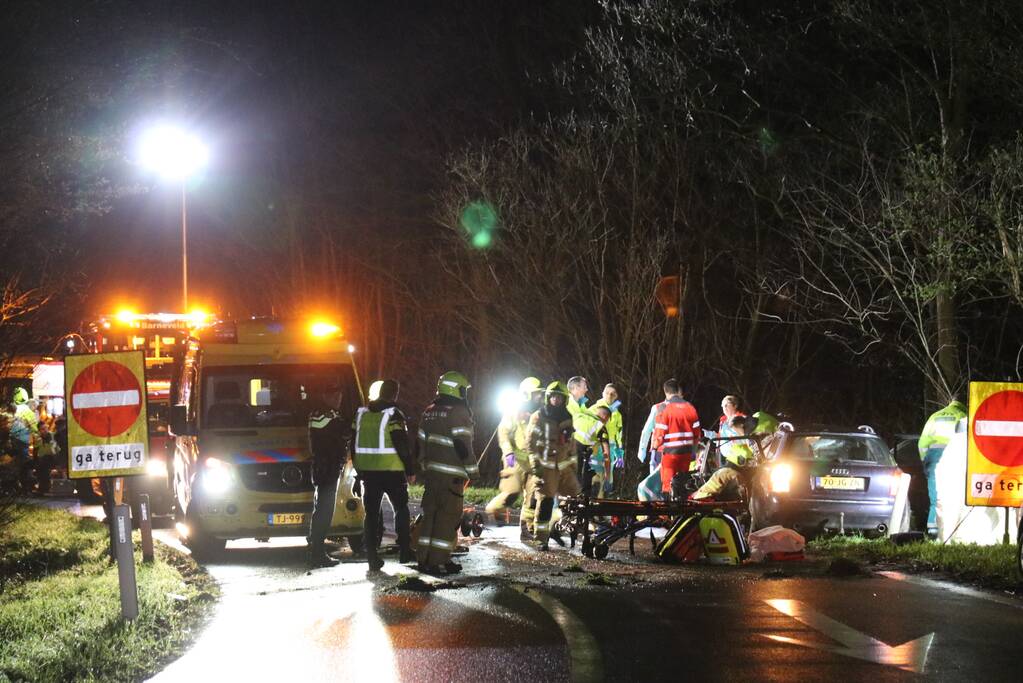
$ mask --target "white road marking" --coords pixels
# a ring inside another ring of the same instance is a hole
[[[72,408],[77,409],[82,409],[139,405],[140,399],[139,390],[127,390],[123,391],[112,391],[81,393],[72,395]]]
[[[559,627],[565,639],[569,651],[570,665],[570,680],[574,683],[586,683],[603,681],[604,677],[601,651],[598,643],[583,621],[560,601],[548,594],[539,592],[536,588],[524,586],[512,586],[518,591],[538,604],[552,617]]]
[[[944,581],[909,575],[901,572],[891,571],[880,571],[879,574],[891,579],[933,588],[1016,608],[1023,609],[1023,602],[1017,599]]]
[[[974,432],[976,436],[1007,437],[1023,437],[1023,421],[997,420],[976,420],[974,426]]]
[[[925,668],[928,654],[935,634],[931,633],[898,646],[891,646],[817,612],[801,601],[783,599],[774,599],[764,601],[775,609],[826,635],[842,645],[836,645],[802,640],[771,634],[763,634],[772,640],[835,653],[922,674]]]

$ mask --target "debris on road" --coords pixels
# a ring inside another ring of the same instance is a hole
[[[871,574],[863,569],[862,564],[844,557],[834,558],[825,571],[828,576],[859,576]]]
[[[604,573],[593,573],[591,572],[582,580],[586,585],[608,587],[617,586],[617,582],[609,575]]]
[[[462,588],[465,584],[449,581],[428,581],[418,576],[410,575],[401,575],[392,590],[401,590],[421,592],[433,592],[437,590],[448,589]]]

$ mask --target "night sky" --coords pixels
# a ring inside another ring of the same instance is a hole
[[[431,197],[444,173],[445,155],[475,137],[492,134],[522,118],[544,113],[542,99],[532,84],[549,64],[571,53],[587,14],[586,7],[549,9],[542,3],[429,3],[359,2],[282,4],[243,2],[239,3],[185,3],[173,13],[154,2],[143,12],[130,3],[102,3],[112,11],[129,14],[132,23],[149,23],[157,39],[133,49],[174,50],[173,69],[150,74],[151,81],[102,114],[123,131],[125,160],[121,180],[139,185],[103,216],[90,219],[80,256],[90,275],[88,309],[109,308],[111,299],[162,309],[178,307],[180,272],[180,192],[132,164],[136,137],[148,121],[179,121],[202,136],[212,153],[204,175],[188,184],[191,300],[235,314],[269,313],[266,303],[250,285],[259,282],[259,269],[245,264],[245,247],[266,238],[265,224],[285,216],[293,186],[310,187],[314,177],[316,198],[332,203],[331,227],[341,239],[382,241],[406,250],[435,230]]]

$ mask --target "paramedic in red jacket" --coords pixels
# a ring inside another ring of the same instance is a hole
[[[701,437],[699,418],[695,407],[683,398],[679,382],[673,378],[666,381],[663,386],[666,399],[656,407],[655,418],[655,425],[651,441],[652,449],[661,452],[661,477],[662,491],[666,494],[671,493],[671,485],[674,474],[688,472],[695,457],[696,447]]]

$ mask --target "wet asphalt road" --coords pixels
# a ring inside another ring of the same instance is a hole
[[[334,568],[306,570],[302,539],[231,542],[223,557],[206,565],[224,591],[213,620],[188,653],[165,669],[154,681],[238,680],[243,681],[409,681],[880,680],[1019,681],[1023,600],[899,575],[829,576],[823,563],[733,567],[695,566],[671,567],[649,561],[649,543],[637,541],[638,557],[630,558],[625,547],[602,562],[581,557],[577,551],[557,550],[540,557],[517,541],[518,528],[487,529],[462,558],[466,570],[449,586],[427,576],[437,589],[427,593],[400,588],[399,577],[418,575],[390,557],[382,572],[371,573],[345,549],[336,554],[346,561]],[[176,545],[172,530],[157,531],[157,537]]]

